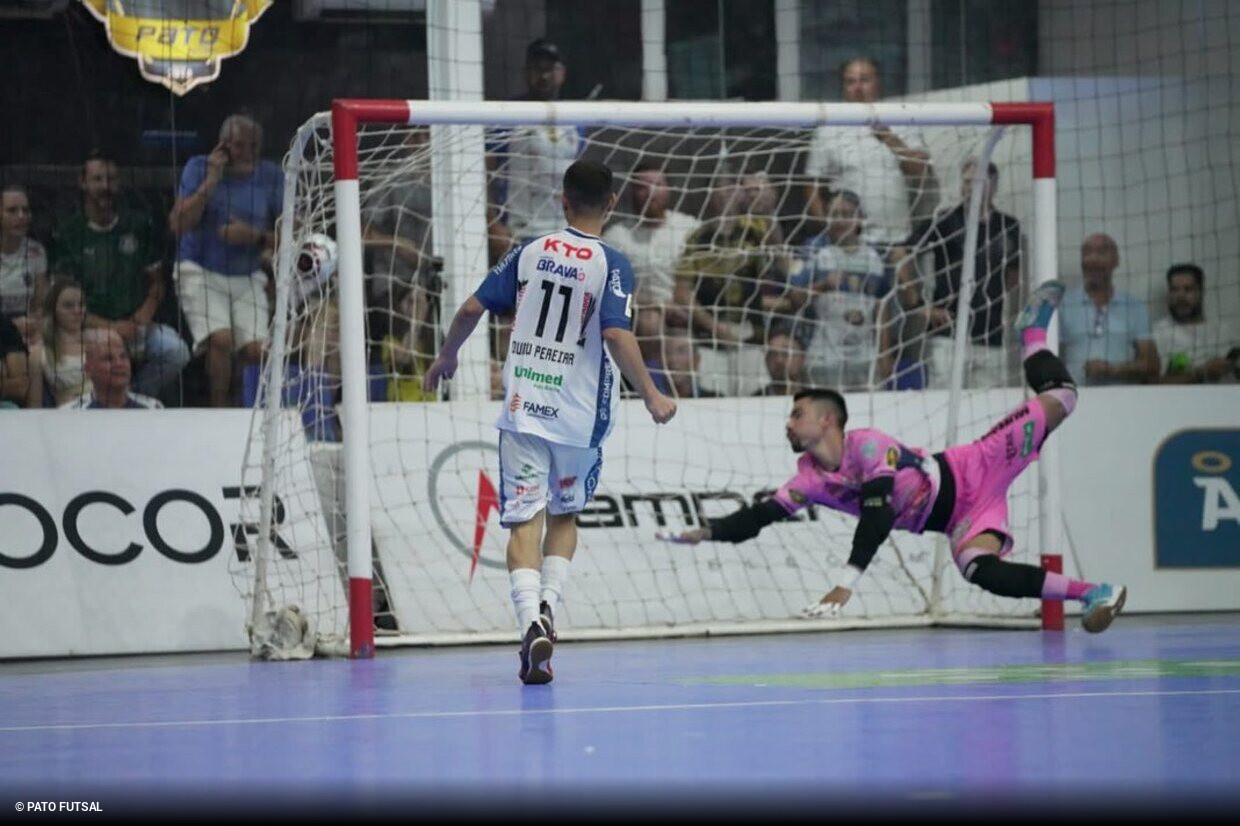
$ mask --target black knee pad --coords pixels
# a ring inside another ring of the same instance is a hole
[[[1062,388],[1076,391],[1076,385],[1065,365],[1055,354],[1048,350],[1040,350],[1024,360],[1024,367],[1027,383],[1035,393],[1041,393],[1051,389]]]
[[[992,554],[982,554],[970,562],[965,571],[966,579],[987,591],[1003,597],[1040,597],[1045,579],[1046,572],[1040,568],[1025,564],[1005,562]]]

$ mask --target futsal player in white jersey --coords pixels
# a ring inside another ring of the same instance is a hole
[[[676,402],[657,391],[631,331],[634,278],[628,259],[598,239],[606,216],[616,203],[610,168],[596,161],[578,160],[564,174],[561,204],[569,226],[514,247],[456,312],[439,356],[425,374],[424,389],[433,390],[441,377],[451,378],[457,368],[457,353],[485,313],[514,316],[510,346],[504,365],[505,402],[498,418],[501,489],[501,524],[510,530],[507,559],[519,632],[523,633],[519,677],[526,684],[549,683],[553,677],[550,663],[555,635],[553,621],[577,542],[576,517],[595,492],[602,463],[602,444],[614,424],[619,393],[616,366],[638,391],[655,423],[667,423],[676,412]]]

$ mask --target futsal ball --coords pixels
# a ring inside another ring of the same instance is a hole
[[[312,233],[301,243],[296,263],[297,276],[301,280],[318,284],[322,284],[331,279],[337,268],[338,256],[337,243],[329,236],[322,233]]]

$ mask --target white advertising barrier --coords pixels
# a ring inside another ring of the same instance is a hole
[[[842,565],[849,554],[855,519],[820,508],[796,523],[775,525],[745,544],[707,543],[694,547],[670,545],[655,539],[659,529],[681,530],[770,494],[795,473],[796,459],[783,435],[791,398],[729,398],[682,401],[677,417],[668,425],[655,427],[640,401],[622,402],[616,427],[604,446],[601,475],[595,497],[580,518],[579,543],[566,596],[564,624],[575,632],[629,627],[789,620],[829,587],[834,565]],[[387,404],[370,406],[373,534],[392,603],[402,628],[416,637],[467,632],[511,636],[513,625],[505,552],[507,537],[498,520],[497,402],[441,404]],[[885,544],[847,608],[857,618],[926,615],[935,536],[895,533],[899,555]],[[909,414],[908,395],[882,394],[850,398],[852,426],[877,426],[911,445],[938,449],[942,424],[923,413],[937,408],[930,393],[918,394],[917,417]],[[978,392],[969,399],[964,440],[978,437],[1022,399],[1019,390]],[[1030,554],[1029,539],[1036,537],[1035,471],[1030,470],[1012,486],[1012,519],[1021,549]],[[976,593],[952,568],[945,611],[977,613]],[[1032,618],[1036,602],[1028,602],[1026,615]]]
[[[245,649],[248,611],[229,573],[229,560],[244,552],[236,538],[249,539],[239,517],[240,471],[251,418],[250,411],[186,410],[136,411],[13,411],[0,418],[0,573],[0,657],[24,657]],[[294,549],[302,531],[323,535],[320,515],[308,515],[295,497],[284,502],[280,536]]]
[[[1125,583],[1129,590],[1126,611],[1167,612],[1240,609],[1240,385],[1206,387],[1124,387],[1083,389],[1075,414],[1054,438],[1060,439],[1062,507],[1070,545],[1062,551],[1067,573],[1078,569],[1083,578]]]

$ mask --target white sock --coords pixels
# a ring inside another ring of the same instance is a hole
[[[570,560],[564,557],[552,555],[544,556],[541,572],[541,601],[547,603],[554,615],[562,598],[564,588],[568,575]]]
[[[535,569],[520,568],[510,571],[511,594],[520,634],[524,635],[530,625],[539,618],[540,573]]]

